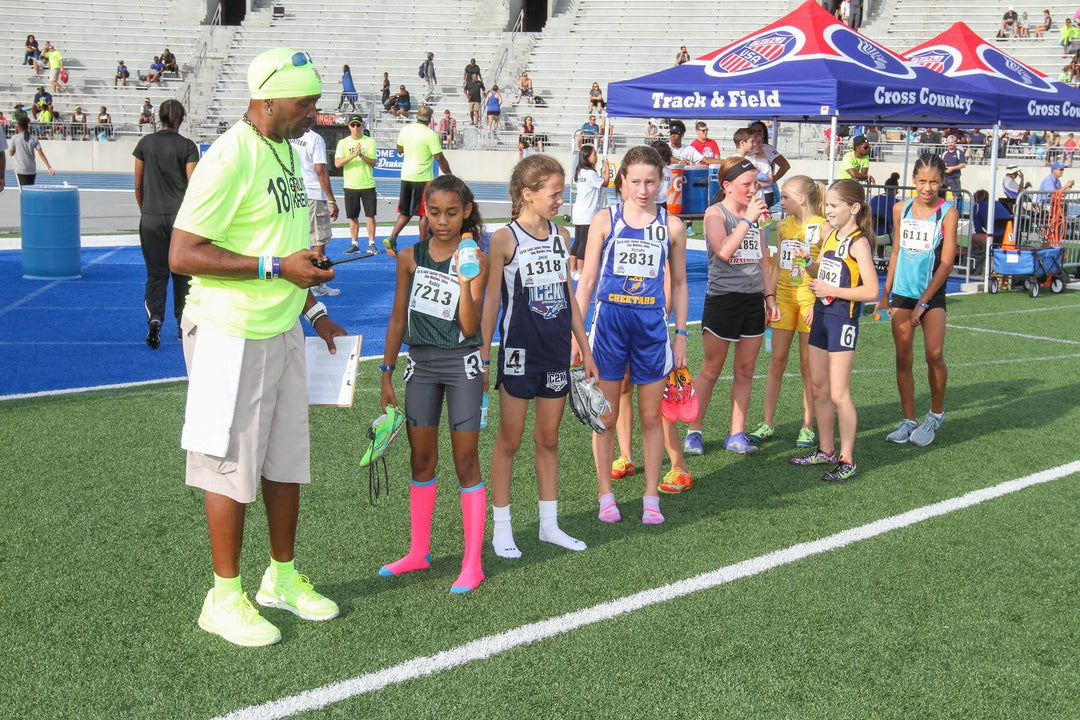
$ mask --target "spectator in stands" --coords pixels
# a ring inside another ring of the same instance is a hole
[[[872,198],[869,204],[876,241],[872,243],[875,247],[875,256],[880,259],[885,259],[884,247],[890,243],[893,230],[893,209],[897,201],[897,190],[899,183],[900,174],[894,171],[884,183],[884,192]]]
[[[859,135],[852,140],[852,150],[846,153],[842,160],[840,172],[840,179],[852,179],[864,183],[868,181],[873,185],[873,181],[869,173],[870,159],[869,160],[870,145],[865,136]]]
[[[1047,131],[1045,138],[1045,158],[1048,164],[1055,161],[1059,161],[1061,154],[1061,138],[1059,134]]]
[[[337,111],[341,111],[347,102],[355,112],[356,108],[356,103],[358,96],[349,65],[345,64],[343,68],[341,80],[342,91],[340,95]]]
[[[648,121],[644,136],[647,144],[660,136],[660,131],[656,119],[650,118]]]
[[[34,154],[45,164],[50,175],[55,175],[55,172],[44,153],[39,140],[30,133],[30,125],[29,118],[23,116],[18,123],[19,133],[13,137],[8,154],[14,158],[13,165],[17,180],[20,187],[34,185],[37,172],[37,161]]]
[[[487,120],[487,128],[489,132],[496,133],[499,129],[499,125],[503,98],[499,91],[499,87],[496,83],[486,96],[485,104]]]
[[[1063,26],[1060,31],[1059,45],[1063,48],[1062,58],[1077,50],[1074,46],[1080,38],[1080,31],[1073,22],[1072,18],[1067,17]]]
[[[15,103],[12,116],[10,121],[13,125],[17,126],[20,119],[24,117],[29,117],[27,109],[20,103]]]
[[[394,117],[407,118],[411,107],[411,98],[404,85],[399,85],[399,92],[391,96],[387,102],[386,107]]]
[[[1028,18],[1028,14],[1026,11],[1021,13],[1021,17],[1017,22],[1017,36],[1021,38],[1026,38],[1030,37],[1031,28],[1031,24]]]
[[[105,106],[100,106],[95,132],[98,141],[105,141],[112,140],[114,129],[111,117]]]
[[[484,90],[484,85],[478,74],[472,74],[465,83],[464,92],[467,100],[469,112],[470,124],[475,127],[480,126],[481,114],[480,106]]]
[[[0,111],[0,135],[5,135],[4,131],[8,126],[9,122],[8,120],[2,111]]]
[[[848,17],[846,21],[849,26],[855,30],[859,30],[861,26],[861,22],[863,18],[863,0],[849,0],[849,6]]]
[[[518,84],[519,97],[530,104],[534,102],[534,94],[533,81],[529,77],[527,72],[523,72]]]
[[[437,81],[433,60],[434,60],[434,54],[428,51],[426,59],[421,65],[419,69],[419,76],[425,81],[427,88],[424,100],[429,101],[434,97]]]
[[[48,138],[52,137],[54,130],[53,126],[54,116],[54,112],[51,104],[47,104],[43,101],[37,117],[38,128],[38,135],[43,138]]]
[[[690,61],[691,58],[686,46],[681,46],[679,51],[676,56],[675,65],[678,66]]]
[[[451,111],[447,107],[444,111],[443,118],[439,121],[438,130],[440,140],[445,148],[453,148],[456,142],[456,120],[451,115]]]
[[[706,158],[719,158],[721,155],[719,147],[715,140],[708,137],[708,126],[706,122],[702,121],[697,121],[695,125],[696,138],[690,145]]]
[[[577,143],[579,150],[584,142],[595,144],[595,139],[598,137],[600,129],[597,123],[597,119],[595,115],[590,115],[587,122],[581,126]]]
[[[178,62],[175,56],[167,46],[163,51],[160,57],[164,72],[169,72],[179,74]]]
[[[163,102],[160,108],[161,130],[141,138],[133,151],[134,163],[135,196],[141,215],[139,226],[140,242],[146,268],[144,303],[148,323],[147,344],[152,349],[159,347],[168,287],[171,275],[173,290],[173,312],[176,322],[178,338],[182,338],[180,327],[190,280],[189,276],[170,271],[169,254],[174,221],[199,158],[198,147],[178,132],[186,113],[181,103],[173,98]]]
[[[1010,165],[1006,167],[1006,173],[1002,183],[1003,192],[1010,204],[1012,203],[1021,191],[1030,187],[1030,183],[1025,183],[1024,176],[1016,165]]]
[[[1002,19],[1001,25],[997,34],[997,38],[1001,39],[1006,37],[1010,31],[1015,34],[1017,25],[1018,18],[1013,6],[1009,6]]]
[[[535,147],[539,152],[543,152],[543,143],[541,138],[536,134],[532,116],[526,116],[523,121],[519,137],[519,160],[524,157],[526,150]]]
[[[963,216],[963,208],[961,192],[961,172],[967,165],[967,157],[965,151],[957,146],[957,136],[950,134],[946,139],[946,149],[942,156],[945,166],[944,185],[953,192],[958,213]]]
[[[380,101],[386,108],[390,97],[390,83],[388,75],[388,72],[384,72],[381,87],[381,99]]]
[[[114,79],[114,87],[116,87],[118,83],[125,86],[130,75],[129,69],[125,64],[124,60],[120,59],[118,62]]]
[[[1077,144],[1076,142],[1074,133],[1069,133],[1066,140],[1062,143],[1063,153],[1062,158],[1067,167],[1071,167]]]
[[[971,157],[974,162],[981,162],[984,156],[987,139],[980,129],[976,128],[972,132],[969,138],[969,145]]]
[[[34,62],[35,73],[37,76],[42,68],[48,68],[48,59],[43,57],[46,52],[50,51],[53,47],[49,41],[45,41],[44,45]]]
[[[1066,166],[1060,162],[1056,162],[1051,165],[1051,171],[1041,182],[1039,188],[1039,202],[1047,202],[1051,193],[1057,190],[1061,190],[1066,193],[1072,188],[1075,182],[1074,180],[1070,180],[1064,183],[1060,181]]]
[[[63,93],[65,89],[62,84],[61,76],[64,71],[63,63],[64,59],[60,51],[49,43],[46,43],[46,49],[42,53],[41,60],[48,62],[49,74],[49,84],[54,93]]]
[[[141,133],[144,124],[150,124],[152,131],[156,131],[156,121],[154,107],[149,98],[145,98],[140,110],[138,121],[138,127]]]
[[[597,81],[593,83],[589,93],[589,108],[588,112],[593,113],[602,113],[606,107],[606,103],[603,98],[603,93]]]
[[[162,78],[163,71],[164,67],[159,56],[155,56],[150,64],[146,79],[147,84],[159,84]]]
[[[1043,11],[1043,17],[1040,23],[1033,28],[1033,31],[1036,38],[1041,38],[1044,33],[1048,32],[1052,29],[1053,23],[1050,11],[1047,9]]]
[[[471,58],[468,64],[465,66],[463,74],[463,88],[470,78],[470,77],[474,75],[482,81],[482,75],[479,67],[476,62],[476,58]]]
[[[35,36],[31,34],[27,36],[25,43],[25,51],[23,65],[30,65],[35,67],[35,74],[37,74],[37,61],[40,56],[40,48]]]
[[[87,136],[87,117],[79,105],[76,105],[70,119],[71,131],[71,135],[72,139],[85,139]]]
[[[36,120],[43,106],[53,103],[53,96],[43,88],[45,86],[39,86],[34,96],[32,105],[30,110],[32,117]]]

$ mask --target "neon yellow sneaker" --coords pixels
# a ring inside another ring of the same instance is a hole
[[[273,644],[281,641],[281,634],[278,628],[261,616],[244,593],[232,593],[220,602],[215,602],[214,592],[212,588],[207,595],[198,620],[199,627],[208,632],[218,635],[227,641],[237,645],[249,647],[259,647]]]
[[[321,621],[332,619],[338,616],[339,610],[337,603],[314,591],[311,581],[299,572],[295,572],[289,577],[274,582],[271,576],[271,569],[268,566],[255,599],[259,604],[266,607],[274,607],[287,610],[306,620]]]
[[[665,476],[658,488],[659,492],[667,494],[678,494],[693,487],[692,478],[690,473],[684,469],[672,467]]]
[[[636,466],[633,461],[623,456],[621,456],[612,463],[611,479],[619,479],[636,474]]]

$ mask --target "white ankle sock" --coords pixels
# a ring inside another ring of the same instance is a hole
[[[581,551],[587,548],[585,543],[570,536],[561,530],[558,525],[557,514],[557,501],[540,501],[539,502],[539,540],[551,543],[570,550]]]
[[[500,507],[492,505],[493,529],[492,546],[497,556],[512,559],[521,558],[521,553],[515,544],[511,523],[510,506]]]

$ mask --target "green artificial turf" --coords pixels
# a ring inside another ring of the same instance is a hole
[[[777,436],[754,458],[721,451],[728,420],[727,380],[718,385],[706,426],[706,456],[688,459],[695,489],[662,501],[666,525],[640,526],[641,474],[615,484],[625,520],[614,527],[596,522],[596,485],[587,432],[568,412],[560,435],[561,527],[590,545],[582,554],[539,543],[531,445],[526,439],[515,467],[513,509],[521,561],[500,560],[485,546],[486,583],[464,598],[447,592],[459,569],[462,543],[458,494],[445,438],[429,571],[384,580],[375,571],[408,549],[408,447],[403,433],[387,453],[393,491],[374,511],[368,508],[366,473],[356,466],[377,407],[377,361],[363,364],[355,408],[311,410],[313,484],[303,490],[297,566],[342,607],[342,618],[318,625],[269,609],[285,640],[271,649],[239,649],[198,629],[194,621],[212,580],[201,495],[183,486],[184,459],[178,445],[185,386],[176,384],[0,403],[0,445],[3,449],[0,550],[5,615],[4,716],[31,718],[206,718],[377,670],[492,634],[677,580],[1080,458],[1080,345],[952,329],[945,340],[950,376],[946,421],[930,448],[887,445],[882,438],[900,418],[888,326],[868,323],[860,334],[852,392],[859,411],[858,478],[843,487],[820,483],[817,472],[787,464],[801,415],[797,378],[787,378],[777,414]],[[426,679],[415,680],[310,715],[337,717],[1066,717],[1077,705],[1077,480],[1074,476],[724,586]],[[1018,293],[949,299],[949,323],[1080,342],[1075,293],[1031,299]],[[249,511],[242,568],[251,596],[267,561],[266,521],[260,501]],[[481,435],[481,465],[486,473],[499,410],[493,397],[489,428]],[[928,411],[929,391],[916,361],[917,411]],[[748,424],[758,423],[764,381],[757,381]],[[692,332],[690,369],[700,364],[700,339]]]

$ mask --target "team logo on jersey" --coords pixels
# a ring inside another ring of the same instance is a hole
[[[546,387],[553,392],[560,392],[567,387],[568,381],[568,373],[565,369],[560,371],[550,371],[546,373]]]
[[[794,28],[781,28],[747,40],[733,47],[714,60],[711,69],[711,74],[720,75],[728,75],[762,69],[775,64],[798,50],[803,44],[803,34]]]
[[[624,280],[623,291],[628,295],[642,295],[645,290],[645,278],[641,277],[628,277]]]
[[[826,40],[842,57],[869,70],[888,76],[905,78],[914,76],[913,71],[897,56],[883,47],[843,25],[837,23],[826,30]]]
[[[953,54],[943,49],[928,49],[907,57],[908,60],[911,64],[922,67],[938,74],[946,74],[956,63],[955,58]]]
[[[557,317],[568,305],[563,293],[563,284],[553,284],[549,285],[529,288],[530,297],[529,306],[531,311],[540,315],[546,320],[551,320]]]
[[[1020,86],[1034,90],[1053,92],[1054,88],[1042,77],[1031,69],[1018,62],[991,46],[983,45],[978,50],[980,57],[993,73]]]

